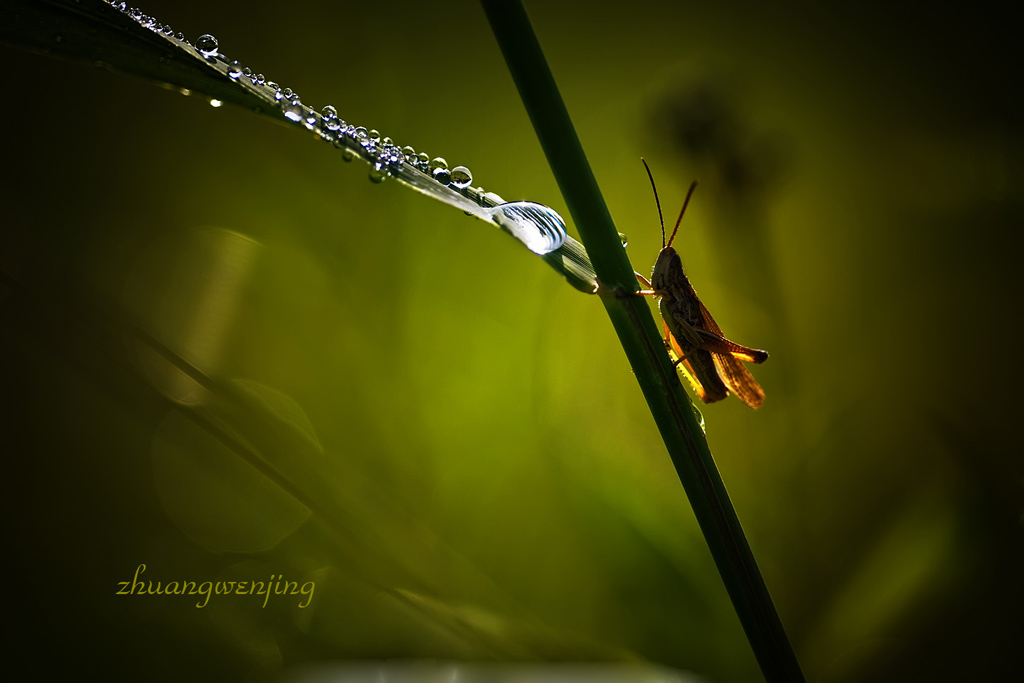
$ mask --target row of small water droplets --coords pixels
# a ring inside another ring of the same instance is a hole
[[[187,42],[183,33],[179,31],[175,32],[169,24],[163,24],[159,22],[154,18],[143,13],[139,8],[127,6],[126,2],[119,0],[104,0],[113,8],[126,14],[145,27],[169,37],[173,37],[179,41],[183,42]]]
[[[143,26],[188,49],[194,50],[208,63],[279,110],[284,119],[293,124],[300,125],[341,150],[344,160],[351,161],[357,156],[371,164],[370,179],[379,183],[390,177],[446,203],[457,206],[467,213],[498,224],[536,253],[543,254],[559,248],[566,239],[565,224],[559,215],[548,207],[530,202],[506,203],[497,195],[472,186],[472,172],[465,166],[449,167],[445,159],[418,152],[412,146],[401,146],[374,130],[348,123],[340,118],[335,107],[328,105],[318,112],[302,103],[301,98],[289,88],[285,88],[220,53],[218,40],[210,34],[201,35],[193,45],[179,32],[119,0],[105,0],[111,7],[126,14]],[[221,106],[220,101],[211,99],[212,106]]]

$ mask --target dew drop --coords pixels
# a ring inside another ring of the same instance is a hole
[[[354,129],[351,135],[358,140],[366,139],[368,136],[367,130],[361,126]]]
[[[321,116],[327,119],[337,118],[337,111],[335,107],[331,105],[327,105],[322,108],[321,112]]]
[[[294,95],[293,91],[289,88],[284,88],[281,92],[283,97],[289,99]]]
[[[452,180],[452,173],[446,168],[439,167],[433,169],[431,173],[434,180],[439,183],[446,186],[450,184]]]
[[[237,79],[243,74],[243,72],[239,65],[238,61],[234,61],[229,67],[227,71],[228,78]]]
[[[355,153],[351,149],[345,148],[342,153],[343,160],[347,162],[351,162],[355,157]]]
[[[248,67],[244,67],[242,70],[242,74],[248,78],[251,78],[252,74],[252,70]]]
[[[284,116],[289,120],[295,122],[299,122],[303,120],[303,107],[299,104],[295,104],[288,100],[284,100],[282,103],[282,111]]]
[[[255,84],[259,85],[261,86],[265,84],[265,79],[264,74],[260,73],[255,75]]]
[[[492,214],[499,225],[522,242],[534,253],[542,255],[558,249],[565,241],[567,237],[564,221],[556,212],[548,207],[531,202],[514,202],[500,205],[494,209]]]
[[[624,248],[628,246],[628,239],[626,234],[621,232],[618,232],[618,236],[620,240],[622,247]]]
[[[429,163],[430,159],[428,154],[422,152],[417,155],[417,161],[419,166],[423,167],[427,167]]]
[[[368,138],[373,141],[376,142],[380,141],[380,133],[376,129],[372,129],[368,131]]]
[[[208,34],[204,34],[197,39],[195,45],[196,50],[200,52],[203,56],[210,57],[217,54],[219,46],[218,40],[212,35]]]
[[[416,161],[416,153],[414,149],[410,146],[405,146],[401,150],[407,161],[412,162]]]
[[[432,172],[438,169],[443,169],[447,170],[448,166],[446,160],[440,157],[432,159],[429,163],[429,168]]]
[[[696,405],[691,404],[693,409],[694,415],[698,424],[702,431],[702,433],[706,433],[705,421],[702,414]]]
[[[451,182],[456,188],[463,189],[467,187],[471,184],[473,179],[470,170],[464,166],[458,166],[451,170]]]
[[[387,173],[382,162],[377,162],[371,169],[369,173],[369,179],[375,183],[381,183],[386,179]]]
[[[313,130],[316,126],[318,118],[315,112],[310,108],[304,108],[303,117],[303,125],[309,130]]]
[[[179,31],[175,33],[174,38],[179,41],[185,41],[185,36],[183,32]]]

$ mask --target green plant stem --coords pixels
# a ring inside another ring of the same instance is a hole
[[[681,386],[645,299],[633,294],[639,289],[629,262],[566,109],[527,16],[519,0],[481,0],[484,9],[603,289],[602,299],[657,424],[736,611],[762,671],[767,681],[804,681],[802,672],[749,546],[685,391]]]

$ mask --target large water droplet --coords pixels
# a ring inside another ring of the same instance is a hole
[[[243,72],[240,66],[238,61],[234,61],[229,67],[227,73],[228,77],[233,79],[237,79],[241,76]]]
[[[496,221],[507,231],[522,242],[534,253],[542,255],[558,249],[565,241],[567,237],[564,221],[557,212],[545,206],[531,202],[513,202],[494,207],[492,214]]]
[[[197,39],[195,45],[196,50],[200,52],[203,56],[210,57],[217,54],[219,45],[218,40],[212,35],[208,34],[204,34]]]
[[[703,433],[707,434],[706,433],[705,421],[703,416],[701,412],[696,405],[691,404],[693,409],[694,414],[697,422]]]
[[[467,187],[471,184],[473,179],[470,170],[464,166],[458,166],[451,170],[451,184],[457,188],[462,189]]]

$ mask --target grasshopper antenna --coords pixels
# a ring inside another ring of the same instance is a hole
[[[681,211],[674,228],[672,234],[667,243],[670,247],[675,237],[684,214],[692,196],[697,186],[698,181],[694,180],[689,189]],[[664,238],[664,226],[663,228],[663,240]],[[659,207],[659,213],[660,211],[660,205]]]
[[[665,226],[661,209],[660,202],[653,176],[646,161],[641,156],[641,160],[644,165],[650,180],[656,201],[660,220],[663,240],[663,249],[666,245],[665,238]]]

